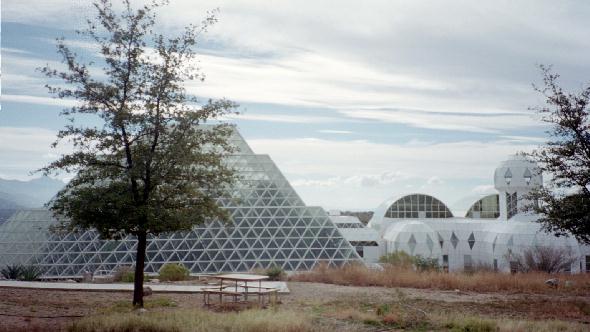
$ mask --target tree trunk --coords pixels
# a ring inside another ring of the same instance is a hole
[[[145,231],[141,231],[137,236],[137,241],[136,264],[134,284],[133,306],[143,308],[143,293],[144,271],[146,251],[147,241],[147,237]]]

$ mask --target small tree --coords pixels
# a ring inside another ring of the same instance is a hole
[[[535,109],[541,116],[542,121],[549,123],[552,127],[549,133],[552,139],[543,146],[528,155],[538,162],[542,171],[548,173],[552,176],[548,186],[534,190],[528,198],[535,203],[528,206],[527,210],[533,210],[541,215],[540,221],[546,230],[551,231],[558,235],[573,234],[579,241],[590,243],[590,116],[589,112],[590,92],[590,85],[583,87],[579,93],[566,93],[557,83],[559,75],[552,73],[550,67],[540,66],[544,76],[544,87],[535,89],[546,97],[546,105]]]
[[[77,176],[50,202],[50,208],[68,230],[96,229],[103,237],[108,239],[134,236],[138,240],[135,267],[133,305],[143,306],[143,282],[147,237],[165,232],[186,230],[213,218],[227,221],[227,215],[215,202],[235,176],[223,159],[232,149],[228,139],[233,128],[221,124],[204,128],[201,124],[233,111],[237,105],[227,100],[211,101],[198,107],[190,107],[197,101],[185,93],[183,81],[201,77],[194,63],[197,36],[217,20],[210,14],[200,26],[189,25],[180,36],[169,38],[155,32],[155,10],[168,1],[154,1],[138,9],[133,9],[128,0],[123,0],[124,10],[117,13],[110,0],[100,0],[93,3],[97,13],[94,20],[89,20],[87,29],[77,32],[99,46],[99,54],[103,61],[102,66],[93,63],[83,64],[62,39],[58,39],[58,50],[67,68],[63,72],[47,67],[39,69],[49,77],[63,80],[67,87],[49,87],[50,92],[61,98],[76,98],[78,105],[61,113],[70,118],[71,123],[59,132],[54,146],[66,139],[73,143],[74,151],[61,157],[42,169],[46,174],[60,171],[75,172]],[[78,118],[88,119],[88,115],[98,119],[102,125],[96,126],[76,122]],[[90,67],[103,72],[99,76]]]

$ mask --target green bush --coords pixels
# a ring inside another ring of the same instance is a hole
[[[42,274],[42,269],[37,266],[31,265],[27,265],[29,266],[24,266],[21,268],[20,275],[18,278],[19,280],[28,281],[34,281],[38,279]]]
[[[176,281],[187,280],[189,277],[189,271],[184,265],[180,264],[166,264],[159,270],[159,279],[162,281]]]
[[[4,278],[9,279],[17,280],[20,277],[23,266],[18,264],[14,264],[12,265],[8,265],[1,269],[0,272]]]
[[[119,266],[114,272],[113,277],[113,281],[116,282],[133,282],[134,280],[134,276],[135,270],[133,266]]]
[[[416,270],[421,272],[426,271],[436,271],[440,270],[438,259],[434,258],[426,258],[419,255],[412,256],[403,251],[395,251],[397,252],[390,253],[380,257],[379,262],[391,265],[396,267],[403,268],[415,268]]]
[[[282,280],[285,275],[285,274],[284,270],[280,267],[276,265],[274,265],[266,270],[265,273],[269,278],[269,280],[273,281],[277,281]]]
[[[379,262],[382,263],[389,264],[393,266],[404,268],[411,268],[414,264],[414,258],[405,252],[403,251],[394,251],[396,252],[386,254],[386,255],[380,257]]]
[[[438,259],[434,258],[426,258],[419,255],[415,256],[414,257],[414,265],[418,271],[422,272],[427,271],[439,271],[440,269]]]

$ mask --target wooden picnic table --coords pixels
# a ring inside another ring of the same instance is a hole
[[[210,296],[211,294],[219,296],[219,303],[222,304],[224,296],[231,296],[236,303],[238,298],[243,296],[245,302],[248,300],[249,289],[255,289],[254,295],[258,295],[258,301],[261,306],[264,302],[264,296],[268,294],[269,304],[271,301],[271,295],[274,295],[274,303],[277,303],[278,299],[278,294],[279,288],[273,287],[262,287],[262,280],[268,280],[269,276],[248,274],[230,273],[232,274],[225,274],[212,276],[220,281],[218,286],[214,288],[206,288],[202,290],[204,305],[210,305]],[[256,282],[257,281],[259,286],[249,286],[247,282]],[[224,285],[224,281],[234,282],[234,285]],[[228,290],[228,288],[234,288],[234,290]]]
[[[213,276],[215,278],[220,280],[220,289],[223,289],[223,281],[235,281],[235,291],[238,292],[238,282],[243,282],[244,284],[239,286],[244,287],[244,299],[247,300],[248,298],[248,282],[254,282],[258,281],[258,286],[259,292],[262,288],[262,283],[261,285],[262,280],[266,280],[270,277],[262,275],[244,274],[233,273],[231,274],[225,274]]]

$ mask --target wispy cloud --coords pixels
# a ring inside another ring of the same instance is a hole
[[[353,132],[352,131],[344,130],[338,130],[326,129],[318,130],[318,132],[322,133],[331,134],[340,134],[344,135],[353,134]]]
[[[541,126],[543,124],[534,120],[531,115],[526,114],[510,113],[491,114],[483,113],[466,114],[422,111],[418,110],[401,110],[392,109],[388,110],[376,110],[340,111],[344,116],[354,118],[409,125],[414,127],[432,129],[455,131],[460,131],[486,133],[499,133],[503,131],[527,127]]]
[[[70,107],[75,106],[79,104],[76,100],[64,99],[59,99],[48,97],[44,97],[25,95],[21,95],[3,94],[1,97],[2,101],[6,101],[11,102],[32,104],[45,105],[57,106]]]

